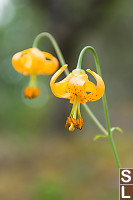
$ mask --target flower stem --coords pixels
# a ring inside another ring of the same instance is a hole
[[[122,167],[121,166],[120,162],[116,148],[112,135],[111,133],[109,136],[108,136],[111,147],[115,158],[116,164],[118,169]]]
[[[102,97],[104,109],[105,113],[106,121],[108,136],[109,141],[113,152],[117,167],[118,167],[118,169],[121,167],[119,159],[115,145],[112,135],[111,130],[109,115],[107,102],[106,98],[106,94],[104,93],[103,97]],[[96,68],[97,68],[97,72],[102,78],[101,73],[101,71],[98,59],[98,57],[94,48],[90,46],[86,46],[86,47],[82,49],[81,53],[80,53],[77,65],[78,70],[79,69],[81,69],[81,67],[83,56],[87,49],[91,50],[94,56],[95,60]],[[97,124],[97,120],[96,120],[94,115],[91,115],[93,114],[89,112],[89,114],[93,120],[102,131],[103,133],[103,128],[101,128],[101,123],[100,126],[99,125],[99,121]],[[88,107],[86,110],[88,111]],[[86,107],[85,105],[84,107]]]
[[[56,41],[53,36],[49,33],[45,32],[43,32],[38,35],[37,36],[34,41],[33,44],[32,48],[33,47],[34,48],[38,48],[38,44],[40,39],[44,37],[47,37],[51,42],[55,50],[61,64],[61,65],[65,65],[66,63],[59,47]],[[68,75],[69,73],[68,69],[66,67],[65,72],[65,74]]]
[[[91,118],[102,132],[107,136],[108,136],[108,132],[107,131],[101,124],[92,112],[86,103],[85,103],[83,104],[82,104],[87,113],[89,114]]]

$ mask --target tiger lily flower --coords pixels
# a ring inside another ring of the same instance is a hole
[[[69,128],[69,131],[74,131],[75,127],[76,128],[81,130],[83,126],[83,120],[81,116],[80,109],[80,103],[85,103],[88,101],[96,101],[100,99],[103,95],[104,93],[105,87],[104,83],[102,79],[98,74],[94,72],[87,68],[87,72],[91,74],[95,79],[97,83],[96,86],[93,82],[89,81],[88,76],[85,72],[84,70],[78,69],[73,70],[68,76],[61,81],[56,83],[55,84],[56,79],[60,76],[67,67],[67,65],[64,65],[55,73],[51,79],[50,85],[52,91],[55,96],[61,98],[70,99],[70,103],[74,104],[73,105],[70,115],[67,119],[66,124],[66,128],[70,127]]]
[[[43,52],[36,48],[31,48],[17,53],[13,56],[12,60],[12,64],[16,71],[25,75],[30,75],[30,79],[29,86],[25,88],[24,95],[26,97],[30,98],[34,98],[38,96],[39,94],[39,88],[37,87],[36,76],[37,75],[43,74],[48,75],[53,73],[57,70],[58,66],[58,61],[55,57],[50,54],[46,52]]]

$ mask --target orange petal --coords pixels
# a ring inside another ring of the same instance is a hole
[[[73,74],[72,72],[73,75],[68,83],[67,87],[67,91],[71,93],[71,98],[70,103],[73,103],[74,101],[74,97],[75,95],[79,96],[81,104],[82,103],[83,103],[87,102],[86,97],[87,93],[86,95],[86,90],[85,86],[87,81],[88,81],[88,77],[87,74],[83,73],[84,74]]]
[[[35,74],[39,74],[43,73],[43,69],[45,58],[44,54],[38,49],[36,48],[29,48],[31,49],[27,49],[21,52],[16,53],[13,57],[12,60],[13,67],[19,72],[24,74],[25,75]]]
[[[63,66],[52,76],[50,83],[51,89],[53,93],[56,97],[63,98],[69,98],[71,94],[70,93],[66,93],[67,86],[68,82],[69,81],[71,76],[73,75],[71,74],[70,74],[65,78],[61,81],[57,83],[55,83],[56,79],[60,76],[67,67],[68,66],[67,64]]]
[[[53,56],[49,53],[45,52],[43,52],[44,55],[46,59],[44,64],[43,73],[46,74],[53,74],[57,69],[59,65],[58,60]]]
[[[91,92],[95,90],[96,86],[95,84],[88,80],[85,84],[85,88],[87,92]]]
[[[96,79],[97,84],[94,88],[94,85],[90,83],[86,83],[89,84],[85,86],[88,88],[86,88],[88,92],[89,90],[91,93],[87,95],[87,101],[95,101],[99,99],[103,96],[105,90],[105,86],[103,81],[101,77],[97,74],[89,69],[88,68],[87,72],[91,73],[94,78]]]

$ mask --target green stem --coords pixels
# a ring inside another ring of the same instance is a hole
[[[116,164],[118,169],[122,167],[121,166],[118,155],[115,144],[111,133],[109,136],[108,136],[111,147],[115,158]]]
[[[39,36],[38,34],[33,43],[33,45],[32,47],[34,48],[38,48],[38,44],[41,38],[46,37],[50,40],[55,50],[61,64],[61,65],[65,65],[66,63],[59,47],[56,41],[52,35],[46,32],[42,32],[44,33],[40,33]],[[68,75],[69,73],[68,69],[66,67],[65,72],[65,74]]]
[[[104,93],[103,97],[102,97],[105,114],[107,127],[108,134],[108,138],[113,152],[117,167],[118,167],[119,170],[120,167],[120,163],[119,159],[115,145],[112,135],[111,130],[109,115],[107,102],[106,98],[106,94]],[[87,49],[88,51],[88,49],[91,50],[94,56],[95,60],[96,67],[97,69],[97,74],[98,72],[99,76],[103,77],[101,75],[101,71],[98,59],[98,57],[94,48],[90,46],[86,46],[85,49],[84,47],[79,56],[79,57],[77,65],[77,69],[81,69],[81,67],[83,56]],[[95,121],[95,122],[99,128],[100,128],[99,126],[99,122],[98,125],[97,122],[95,120],[94,116],[92,118],[91,113],[89,113],[93,120],[94,121]]]
[[[84,104],[82,104],[86,111],[90,116],[91,118],[95,123],[100,130],[107,136],[108,136],[108,132],[107,131],[101,124],[95,116],[85,102]]]

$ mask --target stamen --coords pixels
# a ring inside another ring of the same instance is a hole
[[[67,117],[66,126],[67,129],[69,126],[69,131],[74,131],[75,129],[76,128],[81,130],[83,126],[83,119],[81,118],[80,107],[80,100],[78,96],[75,96],[74,99],[74,101],[72,109],[70,115],[70,117]],[[76,119],[76,118],[78,114],[78,119]]]
[[[71,118],[69,117],[67,117],[66,125],[66,129],[69,128],[67,127],[71,125]]]
[[[40,92],[40,90],[41,89],[37,88],[35,89],[34,90],[34,97],[38,97]]]
[[[80,117],[79,122],[79,126],[77,127],[81,130],[83,127],[83,119],[84,118]]]
[[[39,96],[39,88],[35,88],[31,87],[30,89],[30,87],[26,87],[24,91],[24,94],[25,98],[30,98],[28,99],[35,98],[38,96]]]
[[[32,98],[34,89],[32,88],[26,87],[24,91],[24,94],[25,98]]]
[[[37,89],[36,76],[37,75],[33,74],[30,76],[29,86],[25,88],[24,94],[25,98],[31,98],[29,99],[34,98],[35,98],[39,96],[39,93],[40,91],[38,87]]]
[[[69,127],[69,131],[74,131],[76,127],[76,128],[81,130],[83,128],[83,119],[81,117],[78,119],[77,120],[73,118],[67,117],[67,121],[66,121],[66,128],[68,128]],[[70,127],[69,126],[70,126]]]

